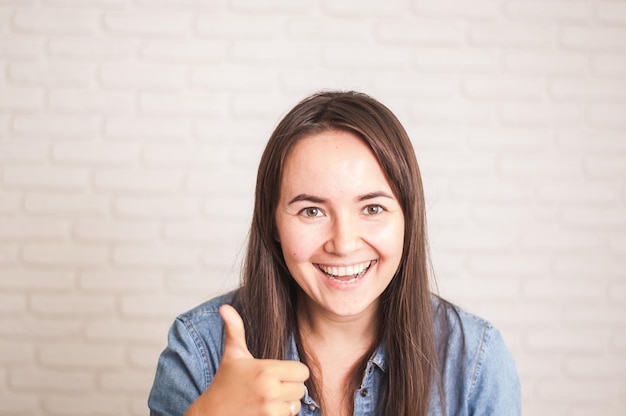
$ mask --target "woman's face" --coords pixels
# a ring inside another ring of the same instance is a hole
[[[341,317],[371,316],[378,304],[377,300],[393,278],[402,257],[404,230],[404,216],[376,158],[368,146],[354,134],[342,131],[328,131],[303,138],[294,147],[285,162],[276,217],[278,237],[287,266],[292,276],[305,294],[305,306],[312,313]]]

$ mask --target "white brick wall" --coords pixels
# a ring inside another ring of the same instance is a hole
[[[441,293],[498,325],[516,358],[523,383],[525,416],[626,415],[626,3],[622,0],[312,0],[27,0],[0,2],[0,415],[147,415],[146,399],[166,332],[176,314],[213,295],[234,286],[250,217],[256,165],[265,141],[278,120],[299,99],[320,88],[362,89],[394,109],[412,135],[425,178],[433,259]]]

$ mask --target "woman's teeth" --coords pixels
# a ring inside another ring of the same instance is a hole
[[[336,267],[334,267],[319,265],[320,269],[333,280],[349,281],[358,279],[367,271],[371,264],[371,261],[355,265]],[[347,280],[346,279],[347,277],[352,278]]]

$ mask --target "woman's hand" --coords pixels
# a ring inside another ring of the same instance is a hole
[[[292,361],[255,359],[248,350],[245,339],[245,329],[241,318],[234,308],[229,305],[224,305],[219,310],[225,324],[225,350],[220,366],[211,385],[188,409],[184,416],[209,416],[218,415],[257,416],[261,415],[292,416],[300,411],[300,400],[304,393],[304,382],[309,376],[309,370],[303,363]]]

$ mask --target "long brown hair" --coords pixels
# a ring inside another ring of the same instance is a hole
[[[301,101],[281,120],[271,136],[260,161],[256,185],[254,212],[242,274],[242,282],[234,303],[244,319],[248,346],[253,355],[258,358],[284,359],[290,334],[298,334],[296,326],[296,306],[298,289],[287,268],[276,235],[275,214],[278,202],[284,162],[297,141],[307,136],[329,130],[340,130],[354,133],[370,146],[402,208],[405,226],[402,258],[395,276],[381,296],[379,313],[383,320],[380,343],[384,345],[387,365],[386,387],[379,401],[380,414],[395,416],[427,415],[432,385],[437,374],[437,354],[435,345],[429,277],[424,198],[420,172],[411,142],[403,126],[388,108],[376,100],[362,93],[333,91],[317,93]],[[350,385],[358,388],[368,356],[363,356],[352,372]],[[312,396],[318,391],[315,379],[309,382]]]

